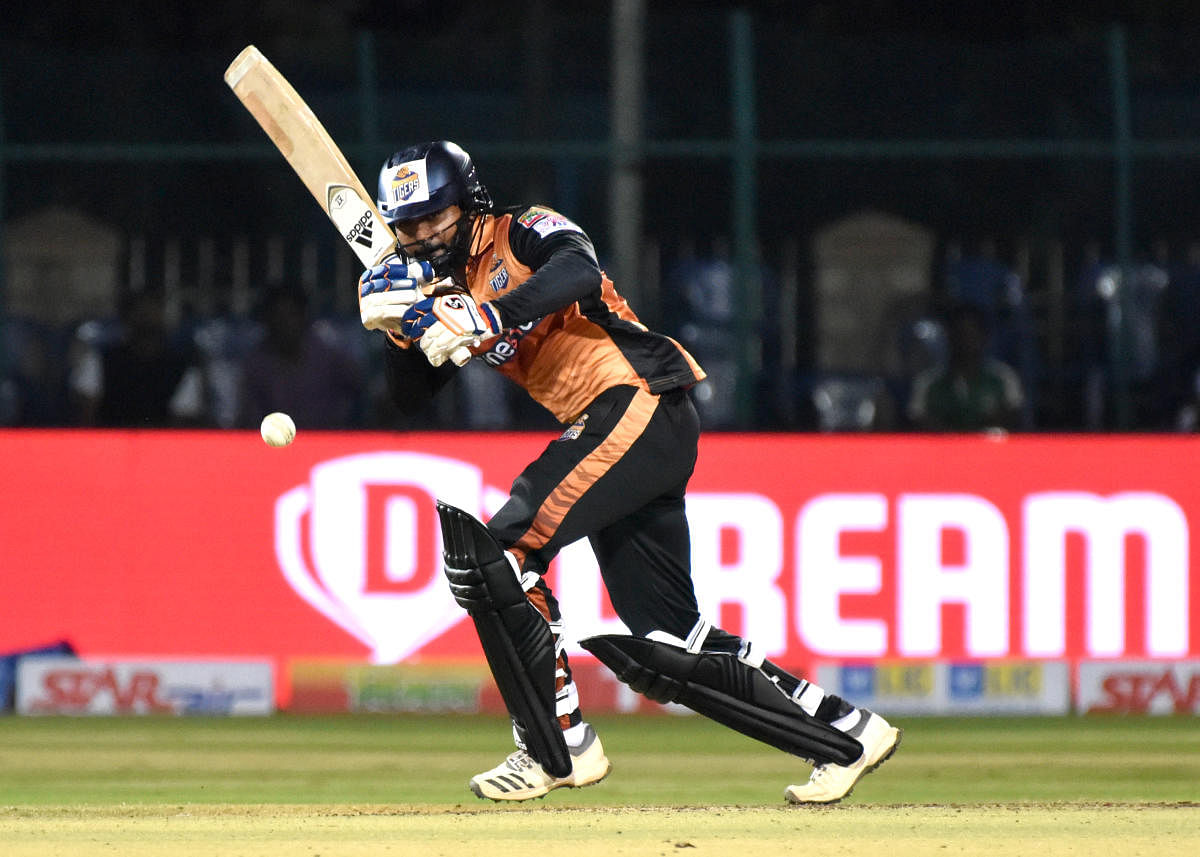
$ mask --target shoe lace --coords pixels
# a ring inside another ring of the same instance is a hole
[[[831,776],[832,771],[829,765],[824,764],[815,766],[809,780],[810,784],[822,784]]]
[[[530,757],[526,751],[518,749],[509,755],[506,760],[506,765],[512,770],[517,772],[532,769],[535,763],[531,756]]]

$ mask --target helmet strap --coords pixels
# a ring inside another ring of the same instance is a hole
[[[482,217],[478,212],[464,211],[463,215],[459,218],[455,235],[442,258],[433,263],[435,272],[441,276],[455,276],[459,270],[467,264],[479,238],[482,234]]]

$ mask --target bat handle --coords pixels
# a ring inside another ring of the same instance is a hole
[[[472,352],[465,346],[461,346],[450,354],[450,359],[456,366],[461,367],[466,365],[472,359]]]
[[[407,276],[422,284],[434,282],[436,278],[434,272],[430,263],[426,261],[418,261],[407,264]]]
[[[438,280],[431,265],[428,261],[407,262],[405,276],[412,279],[421,284],[433,283]],[[390,251],[377,260],[374,265],[381,265],[395,263],[400,261],[400,254],[394,251]]]

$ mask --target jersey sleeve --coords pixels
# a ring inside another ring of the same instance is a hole
[[[389,393],[392,401],[400,412],[408,415],[415,414],[430,403],[436,393],[452,379],[457,368],[449,361],[440,367],[433,367],[419,348],[401,348],[385,337],[385,374]]]
[[[513,216],[509,229],[509,245],[516,260],[534,271],[533,275],[516,289],[493,302],[499,308],[505,326],[510,327],[534,321],[568,306],[601,287],[603,279],[591,240],[576,224],[551,209],[533,206]]]

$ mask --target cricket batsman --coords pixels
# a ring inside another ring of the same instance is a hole
[[[397,235],[397,256],[364,272],[359,282],[362,323],[385,336],[388,389],[398,408],[412,412],[424,406],[468,358],[483,361],[516,383],[560,421],[565,431],[515,478],[508,501],[485,524],[457,508],[438,502],[446,574],[454,597],[472,618],[491,671],[512,719],[516,748],[500,765],[471,777],[469,787],[479,798],[513,802],[542,797],[555,788],[593,786],[608,775],[612,767],[596,732],[584,718],[566,654],[559,606],[543,576],[559,549],[582,538],[589,539],[611,601],[631,635],[603,635],[579,642],[633,689],[656,701],[680,703],[727,726],[813,764],[808,781],[786,787],[785,798],[794,804],[835,803],[895,751],[902,733],[880,717],[772,664],[748,641],[714,626],[699,614],[691,576],[685,492],[696,461],[700,423],[687,391],[706,376],[692,356],[673,339],[645,328],[599,266],[592,242],[577,223],[542,205],[496,209],[468,154],[453,142],[437,141],[413,146],[391,155],[379,173],[378,208]],[[427,281],[439,286],[430,297],[421,290]]]

